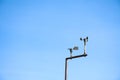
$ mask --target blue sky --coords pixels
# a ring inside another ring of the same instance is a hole
[[[120,80],[120,36],[120,0],[18,0],[0,0],[0,80],[64,80],[64,66],[65,58],[69,56],[69,51],[66,49],[72,47],[75,45],[79,46],[79,51],[73,51],[73,55],[83,54],[83,42],[80,41],[79,38],[88,36],[89,40],[87,44],[87,51],[88,57],[84,58],[72,60],[69,61],[69,65],[68,80]]]

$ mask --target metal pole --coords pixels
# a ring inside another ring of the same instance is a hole
[[[67,80],[67,57],[65,60],[65,80]]]

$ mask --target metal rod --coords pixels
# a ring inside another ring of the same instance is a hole
[[[86,46],[84,41],[84,54],[86,54]]]
[[[83,55],[79,55],[70,57],[65,58],[68,60],[68,59],[72,59],[82,57],[86,57],[88,55],[86,54],[81,54]]]
[[[65,59],[65,80],[67,80],[67,70],[68,72],[67,67],[67,59]]]

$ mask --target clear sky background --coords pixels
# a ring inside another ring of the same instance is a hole
[[[69,56],[69,51],[66,49],[72,47],[75,45],[79,46],[79,51],[73,51],[73,55],[83,54],[83,42],[80,41],[79,38],[88,36],[89,40],[87,44],[87,52],[88,56],[84,58],[75,59],[69,61],[69,65],[68,80],[120,80],[120,0],[0,0],[0,80],[64,80],[64,68],[65,58]]]

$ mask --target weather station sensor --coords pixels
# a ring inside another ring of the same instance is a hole
[[[70,52],[70,57],[72,57],[72,54],[73,50],[78,50],[78,46],[74,46],[73,48],[68,48],[68,49]]]
[[[71,59],[79,58],[82,57],[86,57],[87,56],[86,51],[86,44],[88,41],[88,37],[84,37],[86,38],[79,38],[81,39],[79,40],[84,42],[84,50],[83,54],[74,56],[72,54],[74,49],[75,50],[79,50],[79,47],[77,46],[72,47],[74,48],[68,48],[68,49],[70,52],[70,57],[65,58],[65,80],[67,80],[67,76],[68,68],[67,70],[68,66],[67,63],[68,65],[68,60]]]
[[[88,42],[88,37],[84,38],[80,38],[81,41],[84,41],[84,54],[86,54],[86,42]]]

